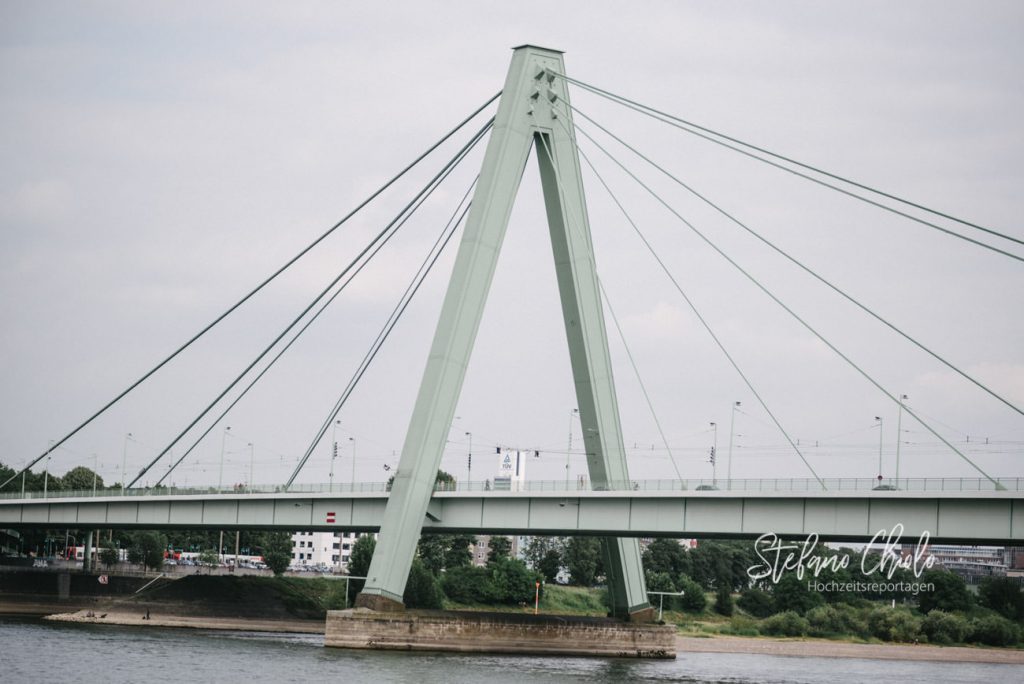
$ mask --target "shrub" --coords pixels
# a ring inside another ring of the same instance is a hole
[[[765,634],[783,636],[802,636],[807,634],[810,627],[807,619],[802,617],[794,611],[786,611],[763,619],[760,625],[760,631]]]
[[[737,601],[737,605],[746,612],[756,617],[762,618],[770,615],[774,612],[772,595],[762,590],[755,588],[750,588],[743,591]]]
[[[755,637],[761,635],[756,621],[746,616],[737,615],[732,617],[727,628],[723,630],[726,633],[741,636],[748,636]]]
[[[705,608],[707,604],[707,598],[701,585],[685,574],[681,574],[676,584],[678,590],[684,592],[683,596],[679,597],[678,603],[682,610],[690,612],[702,612]]]
[[[493,589],[493,601],[511,604],[533,603],[536,589],[536,583],[541,581],[542,577],[538,572],[530,570],[522,560],[505,558],[496,561],[488,566],[490,570]],[[543,587],[541,587],[541,596],[543,596]]]
[[[991,577],[983,580],[979,590],[979,601],[983,606],[993,609],[1004,617],[1014,621],[1024,619],[1024,592],[1016,579],[1001,577]]]
[[[417,558],[413,560],[403,597],[403,601],[407,607],[412,608],[438,609],[442,607],[442,593],[438,582],[432,572]]]
[[[920,579],[921,583],[932,585],[933,591],[923,592],[918,597],[920,612],[927,613],[934,609],[940,609],[948,612],[955,611],[963,611],[969,609],[971,604],[971,597],[963,579],[949,571],[932,569],[924,573]]]
[[[966,640],[971,632],[971,623],[963,616],[949,613],[935,608],[922,620],[921,630],[927,637],[929,642],[939,644],[945,644],[960,643]]]
[[[870,613],[868,617],[869,630],[872,635],[884,641],[911,642],[919,641],[924,636],[921,631],[921,619],[913,615],[908,610],[885,608],[877,608]]]
[[[720,582],[716,594],[716,598],[714,606],[715,612],[727,617],[733,615],[733,600],[731,594],[731,588],[724,583]]]
[[[1000,616],[994,615],[989,615],[973,621],[971,625],[970,641],[993,646],[1007,646],[1017,643],[1021,637],[1020,628],[1012,622]]]
[[[772,590],[774,600],[773,607],[775,612],[793,611],[802,614],[824,603],[824,599],[819,593],[811,591],[807,585],[807,579],[800,579],[792,572],[782,577]]]
[[[441,577],[441,587],[446,596],[453,601],[461,603],[492,603],[495,599],[495,588],[493,583],[491,570],[487,568],[471,566],[462,566],[447,570]]]

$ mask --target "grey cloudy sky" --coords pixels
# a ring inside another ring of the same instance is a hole
[[[251,288],[502,86],[513,45],[531,43],[563,49],[572,76],[1001,231],[1022,236],[1024,10],[1018,2],[700,3],[682,2],[212,3],[4,3],[0,8],[0,461],[17,466],[46,448]],[[1020,263],[828,192],[575,90],[573,102],[751,226],[1019,406],[1024,404],[1024,270]],[[775,413],[822,476],[876,476],[881,415],[885,474],[891,474],[898,409],[727,265],[589,145],[583,146]],[[562,479],[574,399],[535,165],[530,161],[516,207],[442,467],[462,476],[471,431],[477,479],[493,476],[496,445],[541,450],[530,476]],[[720,455],[727,453],[731,403],[739,400],[732,475],[800,477],[808,473],[590,175],[585,175],[599,269],[684,477],[710,476],[706,458],[716,420]],[[295,464],[480,164],[481,147],[227,420],[232,437],[219,426],[172,478],[179,483],[214,482],[223,442],[229,481],[245,481],[253,442],[258,482],[280,482]],[[53,455],[54,472],[95,461],[106,479],[118,481],[124,453],[131,472],[156,454],[374,235],[443,161],[440,155],[365,211],[245,309]],[[616,154],[827,337],[994,476],[1022,476],[1024,420],[860,313],[619,149]],[[455,250],[449,250],[343,412],[337,480],[349,480],[353,439],[357,479],[384,480],[383,465],[396,463]],[[609,332],[633,476],[670,477],[673,471],[621,346]],[[904,414],[903,476],[974,476],[976,472]],[[329,447],[319,447],[302,480],[327,480]]]

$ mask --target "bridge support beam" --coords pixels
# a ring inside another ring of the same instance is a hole
[[[86,535],[84,543],[83,568],[83,571],[87,573],[92,571],[93,567],[92,560],[93,538],[93,531],[89,530]]]
[[[611,481],[629,480],[576,146],[564,80],[555,80],[547,70],[565,73],[561,52],[525,45],[515,50],[422,381],[365,586],[355,605],[381,610],[399,609],[442,455],[516,195],[531,148],[536,147],[566,331],[590,477],[595,489]],[[604,543],[613,614],[647,620],[653,615],[647,600],[637,540],[609,538]]]

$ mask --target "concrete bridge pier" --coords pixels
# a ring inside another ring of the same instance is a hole
[[[92,559],[93,537],[93,531],[89,530],[85,538],[83,562],[83,571],[87,573],[92,571]]]

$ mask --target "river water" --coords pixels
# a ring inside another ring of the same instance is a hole
[[[732,654],[682,654],[674,661],[366,652],[323,648],[321,636],[84,625],[0,617],[0,680],[11,683],[56,681],[97,682],[102,684],[176,682],[367,682],[431,683],[570,682],[696,682],[807,684],[867,681],[996,683],[1024,681],[1024,666],[1006,665],[914,662]]]

